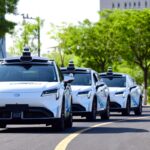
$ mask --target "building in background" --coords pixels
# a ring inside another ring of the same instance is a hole
[[[100,0],[100,11],[104,10],[105,9],[140,9],[149,8],[150,6],[150,0]]]
[[[5,38],[0,38],[0,58],[5,58],[6,56],[6,43]]]

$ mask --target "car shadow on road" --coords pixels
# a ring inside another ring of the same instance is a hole
[[[149,122],[150,124],[150,119],[146,118],[147,119],[143,119],[143,116],[141,116],[141,120],[139,116],[138,119],[134,119],[133,115],[132,117],[131,115],[131,121],[129,116],[126,120],[125,118],[123,119],[117,118],[119,119],[114,118],[107,121],[103,121],[100,119],[95,120],[97,121],[91,122],[87,122],[86,119],[75,119],[74,121],[78,122],[79,123],[80,121],[81,125],[79,126],[77,126],[73,125],[73,127],[69,129],[67,129],[62,132],[57,132],[52,129],[51,126],[45,127],[46,126],[39,127],[41,126],[24,126],[26,127],[18,126],[7,126],[9,127],[3,130],[0,130],[0,134],[5,133],[14,134],[69,134],[77,132],[77,133],[84,129],[89,129],[82,133],[83,134],[90,134],[88,133],[95,134],[112,133],[127,133],[131,132],[134,133],[145,132],[149,132],[148,130],[136,128],[120,127],[103,127],[105,126],[97,127],[89,127],[91,126],[99,124],[108,123],[108,125],[110,121],[110,125],[109,126],[116,124],[116,123],[121,125],[123,123],[132,123],[145,122]],[[83,124],[83,122],[86,123],[88,124]]]
[[[123,133],[136,133],[149,132],[148,130],[136,128],[118,127],[96,127],[92,128],[86,127],[73,127],[70,129],[66,129],[65,131],[61,132],[56,132],[51,129],[53,128],[47,127],[26,127],[20,128],[21,127],[17,128],[8,128],[4,130],[2,130],[1,129],[0,134],[69,134],[73,133],[90,134],[105,134],[103,133],[107,134],[116,133],[116,134]],[[88,128],[85,132],[80,132],[84,129],[85,129]]]
[[[11,134],[66,134],[74,132],[76,129],[76,128],[67,129],[61,132],[55,131],[50,127],[46,127],[42,126],[44,127],[40,127],[36,126],[38,127],[9,127],[5,129],[0,130],[0,134],[4,133],[4,134],[8,133],[9,134],[13,133]],[[85,128],[84,126],[83,128]]]
[[[136,128],[132,128],[124,127],[126,128],[122,127],[95,127],[97,128],[92,128],[92,129],[82,133],[83,134],[111,134],[116,133],[114,134],[129,133],[141,133],[150,132],[148,130]]]

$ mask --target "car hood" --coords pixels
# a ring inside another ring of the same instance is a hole
[[[72,85],[71,88],[72,88],[72,92],[86,91],[90,91],[91,90],[91,86],[76,86]]]
[[[31,93],[36,92],[41,92],[47,89],[53,89],[58,87],[58,82],[0,82],[0,93],[5,93],[20,92],[26,93],[27,92]]]
[[[110,93],[114,93],[124,91],[127,89],[124,87],[109,87],[109,91]]]

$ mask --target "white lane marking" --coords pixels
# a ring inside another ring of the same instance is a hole
[[[149,116],[145,117],[135,117],[124,119],[118,121],[103,123],[97,124],[86,128],[75,132],[73,133],[72,133],[65,138],[59,143],[58,144],[55,148],[55,150],[66,150],[66,149],[70,142],[74,139],[79,135],[84,132],[92,129],[93,128],[99,127],[107,125],[118,122],[120,122],[128,120],[136,120],[149,118]]]

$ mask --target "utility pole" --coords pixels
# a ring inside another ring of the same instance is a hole
[[[26,31],[27,33],[26,28],[25,26],[24,32],[25,30],[24,41],[24,47],[28,45],[28,43],[27,40],[28,42],[27,38],[26,33],[27,35]],[[21,14],[23,18],[23,25],[26,25],[26,19],[28,19],[28,13],[25,17],[25,14]]]
[[[40,57],[41,46],[40,37],[40,29],[41,21],[39,17],[35,18],[31,17],[30,18],[28,14],[24,15],[26,14],[15,14],[17,15],[21,15],[23,18],[24,24],[26,24],[26,19],[33,20],[35,20],[37,23],[37,32],[38,46],[37,50],[38,48],[38,56]],[[27,46],[28,42],[27,44],[26,30],[26,29],[25,27],[25,33],[24,42],[25,40],[24,46]]]
[[[40,18],[37,18],[38,28],[38,55],[40,58],[40,51],[41,47],[40,42],[40,27],[41,23]]]

